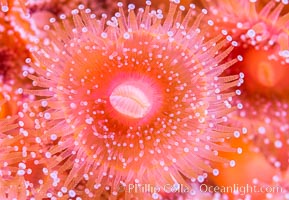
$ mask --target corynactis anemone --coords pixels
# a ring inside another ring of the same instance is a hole
[[[0,168],[0,186],[1,184],[0,193],[0,198],[4,200],[17,199],[21,196],[25,196],[25,188],[24,183],[22,177],[15,176],[12,169],[8,166],[11,162],[13,163],[19,156],[13,151],[13,147],[9,146],[11,144],[10,142],[16,134],[18,125],[15,123],[16,117],[9,117],[4,114],[0,119],[0,157],[1,161]],[[0,99],[0,106],[1,110],[5,101]]]
[[[111,14],[112,14],[117,11],[117,6],[115,1],[111,0],[94,1],[92,0],[75,0],[77,1],[62,0],[58,1],[54,0],[47,0],[39,1],[27,0],[26,4],[26,8],[31,15],[32,13],[44,11],[52,13],[55,15],[64,14],[69,15],[71,10],[81,3],[85,6],[90,7],[90,9],[95,11],[95,13],[100,14],[105,12]]]
[[[35,30],[35,35],[41,38],[41,34],[43,34],[43,26],[49,23],[49,18],[57,17],[62,14],[69,16],[71,15],[70,11],[80,4],[84,5],[85,7],[89,7],[98,17],[105,13],[111,17],[118,9],[116,1],[110,0],[94,1],[96,0],[76,0],[72,1],[68,0],[53,0],[35,1],[27,0],[26,10],[31,16],[28,21],[31,27]],[[20,20],[19,26],[21,26],[21,18],[17,18]]]
[[[235,138],[230,142],[233,147],[237,145],[242,148],[242,154],[237,155],[230,153],[224,153],[227,155],[221,155],[229,159],[234,158],[236,162],[236,166],[232,168],[227,165],[217,164],[216,165],[220,171],[219,176],[208,176],[208,185],[219,187],[234,187],[235,191],[229,190],[223,190],[223,197],[227,196],[230,199],[237,199],[241,198],[248,199],[265,199],[265,197],[269,191],[265,191],[265,187],[273,183],[273,177],[277,174],[278,170],[271,165],[260,151],[252,145],[252,141],[248,142],[244,142],[241,137],[237,139]],[[261,187],[264,187],[264,191],[261,192]],[[248,189],[243,189],[240,187],[246,187],[246,185]],[[250,188],[257,188],[253,189]]]
[[[170,1],[163,0],[160,0],[156,1],[151,1],[151,8],[155,9],[159,9],[165,10],[169,8],[170,2]],[[180,1],[181,5],[185,7],[189,7],[192,3],[198,8],[199,8],[203,5],[202,4],[200,0],[193,0],[195,1],[189,0],[184,0]],[[125,2],[133,4],[137,7],[141,7],[145,6],[145,1],[132,0],[128,0]]]
[[[22,112],[19,112],[17,116],[11,117],[7,116],[0,119],[0,157],[1,161],[0,170],[0,183],[1,187],[0,194],[0,198],[9,200],[16,199],[42,199],[48,196],[44,196],[52,185],[56,183],[53,177],[54,172],[51,172],[49,177],[48,174],[48,170],[46,167],[46,147],[42,145],[39,135],[42,134],[40,131],[29,129],[30,125],[32,124],[27,116]],[[28,129],[27,130],[23,128],[24,123]]]
[[[289,127],[289,105],[287,101],[274,99],[276,100],[270,100],[269,104],[266,100],[256,98],[255,101],[246,102],[245,101],[243,105],[245,109],[240,112],[241,121],[246,124],[247,124],[248,132],[257,134],[252,134],[247,137],[251,140],[253,140],[255,144],[259,149],[274,166],[283,170],[286,170],[288,167],[288,162],[289,156],[288,152],[289,148],[289,138],[287,134]],[[250,123],[250,119],[255,119],[254,123]]]
[[[288,57],[288,47],[289,14],[283,15],[281,16],[280,14],[285,5],[281,3],[277,4],[273,1],[270,1],[259,10],[258,9],[258,3],[245,0],[239,1],[235,1],[219,0],[208,4],[212,14],[216,19],[214,29],[221,31],[225,34],[229,34],[232,40],[238,41],[237,47],[233,53],[243,55],[244,61],[235,65],[231,70],[239,71],[243,71],[245,75],[245,84],[243,85],[245,92],[264,94],[269,96],[273,94],[283,95],[289,92],[287,76],[289,72],[288,65],[289,62]]]
[[[210,9],[212,14],[216,19],[213,28],[222,32],[232,40],[239,41],[234,43],[237,46],[231,54],[233,57],[238,54],[243,55],[243,62],[236,63],[233,67],[226,71],[226,74],[233,74],[242,71],[245,75],[245,82],[241,88],[243,95],[237,100],[243,103],[243,110],[236,117],[236,121],[248,125],[248,136],[256,142],[255,143],[272,163],[276,166],[284,170],[288,168],[288,156],[286,152],[289,137],[285,134],[289,123],[287,115],[288,96],[289,90],[287,77],[289,73],[288,54],[288,47],[289,13],[282,14],[286,2],[278,3],[270,1],[263,5],[262,2],[244,1],[232,1],[220,0],[211,3]],[[241,7],[245,9],[238,9]]]
[[[228,187],[235,189],[223,190],[223,197],[227,200],[226,195],[230,199],[277,199],[281,200],[289,198],[288,171],[282,171],[270,164],[261,150],[254,145],[251,145],[252,141],[245,142],[240,138],[234,138],[231,142],[233,147],[237,145],[240,147],[241,145],[243,153],[237,156],[230,153],[225,156],[227,158],[234,158],[236,161],[236,166],[233,168],[226,166],[219,166],[220,174],[217,176],[208,176],[208,184],[217,187]],[[241,171],[242,173],[238,173]]]
[[[10,10],[9,14],[6,15],[12,22],[13,27],[20,33],[22,38],[28,41],[32,44],[46,37],[46,31],[42,28],[49,23],[49,18],[58,18],[59,16],[65,14],[68,18],[71,14],[71,10],[81,4],[85,6],[90,8],[97,16],[97,17],[101,16],[104,12],[110,17],[117,11],[118,7],[116,2],[112,0],[99,1],[89,0],[76,0],[72,1],[68,0],[42,0],[40,1],[28,0],[26,1],[21,1],[18,3],[16,2]]]
[[[21,75],[22,66],[25,64],[25,58],[29,55],[26,49],[26,44],[15,30],[10,21],[8,17],[0,17],[0,67],[1,65],[0,72],[0,83],[6,82],[4,84],[14,85],[19,79],[23,80],[23,77]]]
[[[151,1],[147,1],[145,9],[140,8],[135,15],[133,3],[128,6],[128,17],[125,13],[122,2],[118,4],[119,12],[108,21],[105,14],[99,19],[81,4],[78,9],[72,11],[73,23],[64,15],[60,16],[62,23],[57,23],[55,18],[50,19],[52,26],[46,26],[49,36],[40,47],[33,49],[36,62],[27,59],[37,74],[23,73],[33,80],[33,85],[43,88],[23,91],[41,97],[38,101],[31,102],[31,110],[26,112],[34,119],[35,129],[43,133],[40,137],[42,144],[49,147],[45,154],[48,172],[54,172],[53,176],[57,181],[45,195],[50,198],[96,198],[105,193],[114,196],[118,195],[118,185],[149,183],[153,185],[187,184],[183,177],[202,182],[209,172],[216,174],[219,170],[210,168],[210,161],[229,162],[218,156],[218,151],[233,151],[230,147],[221,145],[224,139],[239,131],[239,128],[223,126],[224,122],[228,121],[227,114],[236,109],[230,104],[236,92],[231,88],[240,84],[242,80],[239,75],[220,77],[221,73],[237,61],[236,59],[220,64],[232,49],[221,50],[228,41],[219,36],[206,42],[204,35],[206,31],[199,28],[199,24],[206,11],[205,9],[194,21],[192,15],[195,7],[192,3],[186,15],[182,17],[184,7],[180,6],[178,11],[178,1],[171,1],[168,13],[165,18],[161,10],[150,10]],[[132,194],[126,191],[128,196],[141,195],[146,194]],[[235,161],[230,161],[233,166]]]
[[[15,115],[19,109],[24,96],[20,96],[17,91],[18,87],[29,88],[31,83],[30,79],[24,79],[22,75],[22,70],[28,68],[25,64],[25,58],[30,55],[28,50],[26,48],[26,43],[22,39],[19,34],[15,31],[8,18],[5,15],[2,19],[0,16],[0,104],[2,101],[0,113],[0,118],[1,118],[7,115]]]

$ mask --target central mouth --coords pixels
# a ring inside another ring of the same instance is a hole
[[[114,109],[121,114],[130,117],[134,119],[139,119],[143,118],[148,114],[152,107],[152,100],[146,92],[145,89],[134,85],[132,84],[125,83],[118,85],[112,92],[109,98],[111,104]]]

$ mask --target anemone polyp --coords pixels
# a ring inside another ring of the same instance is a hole
[[[286,96],[288,93],[288,81],[286,78],[286,74],[288,74],[288,65],[289,61],[287,56],[289,47],[288,22],[289,13],[281,14],[285,6],[285,2],[280,2],[268,1],[263,6],[261,1],[249,1],[243,0],[238,2],[220,0],[211,2],[208,5],[211,15],[215,17],[215,21],[213,29],[221,31],[225,35],[236,41],[235,43],[236,47],[231,55],[242,54],[244,62],[238,63],[232,68],[235,68],[234,73],[240,71],[244,72],[245,76],[244,92],[247,92],[253,95],[257,93],[266,96],[272,96],[272,94],[280,96]],[[245,8],[239,11],[239,7],[243,7]]]
[[[238,54],[243,55],[243,61],[234,65],[227,71],[226,75],[237,73],[241,71],[245,74],[245,81],[241,89],[243,94],[238,101],[242,102],[243,108],[236,117],[236,123],[247,125],[249,134],[245,138],[253,141],[251,144],[266,156],[269,162],[279,169],[283,170],[287,170],[288,164],[288,145],[283,145],[289,140],[286,133],[288,121],[288,95],[289,89],[288,84],[289,64],[288,55],[289,41],[288,29],[289,15],[287,11],[288,7],[288,1],[249,1],[243,0],[236,2],[224,0],[210,1],[210,5],[211,14],[216,17],[213,29],[221,31],[225,35],[229,35],[231,39],[236,41],[236,47],[232,52],[233,57]],[[240,10],[241,7],[245,8]]]
[[[289,73],[288,64],[283,63],[274,56],[273,57],[270,55],[274,54],[274,50],[257,50],[251,47],[244,48],[238,47],[234,53],[243,54],[243,61],[234,65],[229,71],[229,73],[237,73],[241,71],[245,74],[245,81],[242,87],[243,92],[252,95],[260,95],[264,97],[277,96],[285,97],[289,90],[287,86],[288,84],[287,76]]]
[[[28,130],[22,127],[29,127],[27,117],[20,111],[18,116],[8,117],[0,119],[0,158],[2,162],[0,166],[1,173],[0,174],[0,182],[1,186],[0,193],[0,198],[9,200],[12,199],[25,199],[29,198],[42,199],[47,197],[46,194],[48,190],[52,190],[55,181],[52,176],[48,176],[49,170],[45,167],[46,163],[45,159],[47,155],[46,148],[41,145],[41,140],[38,134],[43,134],[34,129]]]
[[[239,122],[247,124],[249,134],[247,136],[255,150],[257,149],[260,153],[262,153],[269,163],[279,170],[285,171],[288,170],[288,160],[289,156],[288,151],[288,145],[289,139],[287,134],[289,121],[288,117],[289,109],[288,111],[289,106],[288,101],[284,99],[272,99],[268,102],[268,98],[252,97],[247,97],[248,101],[243,103],[243,111],[240,112],[238,118]]]
[[[0,192],[0,198],[4,200],[13,199],[20,199],[25,197],[25,189],[24,182],[22,177],[15,176],[15,172],[18,170],[12,165],[21,160],[21,156],[19,156],[18,152],[15,152],[11,144],[15,141],[14,137],[17,137],[18,129],[18,124],[15,122],[17,118],[16,116],[12,117],[4,116],[6,117],[0,117],[0,157],[1,161],[0,170],[1,171],[0,176],[0,183],[1,187]],[[0,108],[3,103],[3,101],[0,101]]]
[[[30,55],[26,47],[26,42],[22,39],[20,35],[15,29],[10,20],[10,18],[6,17],[0,17],[0,21],[1,26],[0,39],[0,82],[1,84],[5,84],[10,86],[14,86],[21,81],[22,85],[24,81],[21,75],[22,68],[25,63],[25,58]]]
[[[69,173],[65,179],[61,179],[55,188],[66,188],[66,196],[70,198],[78,197],[89,198],[99,197],[105,191],[113,196],[118,195],[118,183],[147,183],[163,185],[176,182],[186,184],[185,177],[202,182],[207,172],[214,171],[209,165],[211,160],[227,162],[218,156],[218,151],[232,151],[232,149],[221,145],[224,140],[240,129],[233,127],[227,127],[222,124],[228,120],[227,114],[236,109],[231,104],[235,92],[232,88],[242,84],[242,77],[234,75],[224,77],[220,76],[226,68],[237,62],[237,58],[226,62],[221,62],[233,48],[222,49],[228,41],[220,36],[206,42],[204,35],[206,31],[199,28],[200,22],[208,11],[204,10],[194,19],[195,6],[191,5],[185,17],[183,17],[184,6],[178,7],[178,1],[171,1],[168,15],[159,10],[150,10],[151,1],[146,1],[146,8],[141,8],[135,14],[135,5],[129,4],[127,16],[122,3],[118,3],[119,11],[108,21],[105,14],[99,19],[82,5],[72,11],[72,21],[64,15],[60,16],[62,23],[52,17],[50,26],[44,26],[49,36],[42,45],[34,49],[35,62],[27,61],[33,68],[36,74],[23,73],[33,80],[33,85],[43,88],[24,91],[42,98],[29,104],[34,107],[39,107],[38,111],[26,111],[35,117],[35,129],[43,129],[42,141],[51,142],[56,145],[50,145],[47,169],[62,174]],[[138,194],[127,194],[133,196]]]

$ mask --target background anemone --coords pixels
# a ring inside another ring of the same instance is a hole
[[[46,159],[47,155],[46,150],[47,146],[43,146],[39,137],[42,133],[33,129],[28,129],[24,128],[24,124],[28,128],[31,124],[23,112],[19,112],[17,116],[7,117],[0,120],[0,158],[2,162],[0,166],[0,172],[1,184],[0,197],[3,199],[22,199],[31,198],[42,199],[47,197],[47,193],[57,181],[54,176],[55,172],[49,172],[46,167],[47,163]]]
[[[214,30],[219,31],[231,38],[231,40],[235,41],[236,49],[232,52],[232,56],[242,54],[244,61],[237,64],[229,70],[241,71],[244,73],[247,80],[243,86],[246,93],[254,94],[255,93],[270,95],[278,94],[283,96],[288,94],[288,90],[286,76],[288,73],[288,60],[286,55],[288,50],[288,30],[289,14],[280,15],[285,5],[282,3],[269,2],[260,8],[260,3],[245,1],[221,1],[208,2],[208,7],[211,12],[210,17],[214,17],[215,21],[212,27]],[[245,9],[238,9],[242,7]]]
[[[22,75],[22,71],[29,69],[25,64],[25,58],[30,55],[27,48],[27,43],[21,38],[19,33],[15,30],[11,22],[7,16],[3,17],[4,18],[0,17],[0,80],[0,101],[1,102],[0,118],[8,116],[16,115],[20,109],[23,99],[29,97],[20,95],[18,91],[18,87],[29,88],[31,83],[30,79],[25,79]]]
[[[209,1],[207,5],[212,14],[208,17],[214,16],[215,22],[213,27],[216,31],[220,31],[229,38],[235,42],[236,47],[229,56],[242,55],[243,61],[235,64],[224,73],[228,75],[242,71],[244,74],[244,83],[241,87],[242,94],[237,101],[243,103],[243,109],[238,115],[234,115],[238,124],[245,124],[248,128],[248,138],[254,140],[254,144],[261,149],[270,162],[282,170],[286,170],[288,166],[288,157],[284,146],[278,148],[273,144],[287,144],[288,136],[285,134],[286,124],[288,124],[287,109],[289,89],[287,77],[289,70],[288,60],[286,53],[288,50],[288,26],[289,18],[288,13],[281,12],[289,6],[282,2],[277,3],[273,1],[261,2],[240,1],[240,2],[219,0],[214,2]],[[262,137],[260,134],[260,127],[267,127],[262,131]],[[280,124],[284,124],[281,129]],[[245,8],[240,10],[241,7]]]
[[[10,10],[7,16],[11,20],[13,25],[18,32],[21,33],[22,38],[28,41],[32,45],[33,45],[46,37],[46,31],[42,29],[45,25],[49,24],[49,19],[54,18],[58,19],[60,15],[66,15],[69,19],[71,15],[71,11],[75,8],[80,4],[90,8],[98,17],[105,13],[110,18],[117,10],[117,2],[112,0],[103,0],[99,1],[91,0],[72,0],[74,1],[67,0],[63,0],[59,1],[55,0],[42,0],[38,1],[30,0],[24,1],[17,1]],[[125,1],[122,2],[125,4]]]
[[[15,169],[9,167],[10,164],[17,160],[18,154],[13,152],[13,148],[8,145],[12,144],[10,143],[17,134],[18,126],[15,122],[17,117],[10,117],[5,114],[0,119],[0,157],[1,161],[0,170],[0,182],[1,186],[0,193],[0,198],[4,200],[8,199],[19,198],[25,196],[25,188],[24,183],[20,177],[15,177]],[[0,109],[3,105],[4,101],[0,101]]]

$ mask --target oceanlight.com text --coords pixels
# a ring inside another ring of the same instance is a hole
[[[229,193],[243,195],[255,193],[281,193],[283,192],[283,188],[279,186],[260,186],[247,184],[245,185],[234,184],[229,186],[214,186],[205,184],[201,184],[199,188],[201,193],[202,192],[205,193],[205,192],[212,193],[224,193],[228,194]]]

